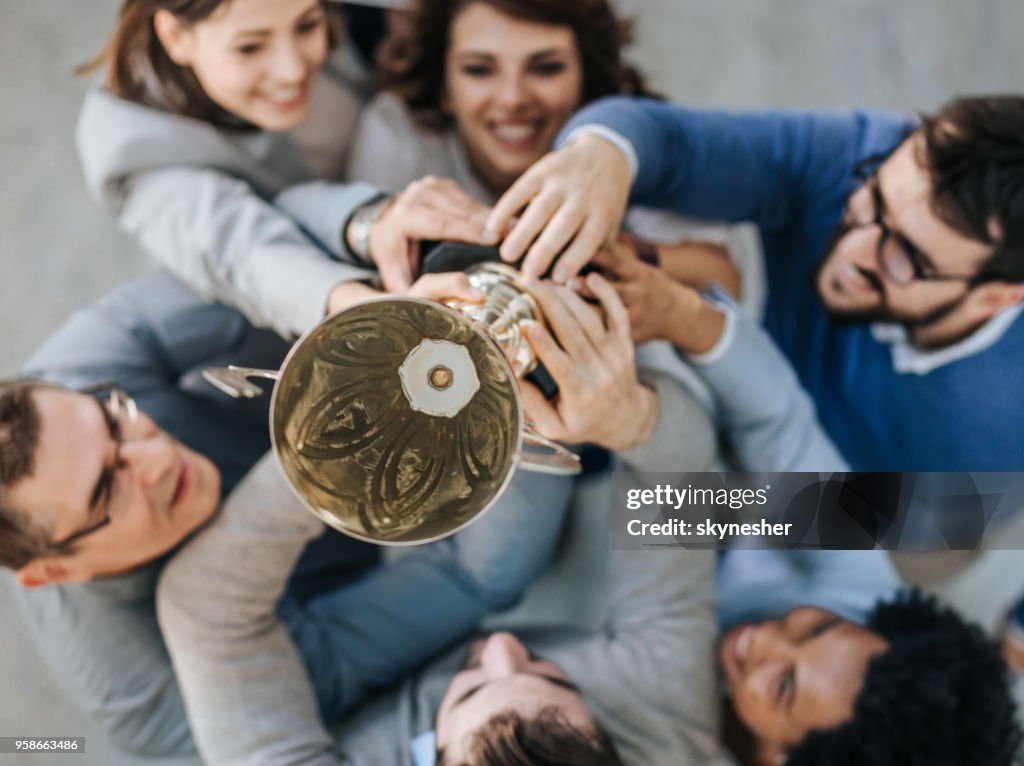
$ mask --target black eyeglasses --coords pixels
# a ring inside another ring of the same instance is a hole
[[[113,384],[106,383],[83,390],[79,393],[91,395],[98,404],[115,446],[113,460],[110,464],[104,467],[89,506],[91,508],[101,505],[102,511],[100,518],[86,527],[54,543],[55,548],[64,548],[101,529],[110,523],[110,511],[117,472],[122,466],[120,454],[124,438],[124,426],[136,421],[138,414],[137,405],[133,399]]]
[[[880,232],[876,252],[876,257],[880,272],[894,285],[907,285],[914,281],[959,282],[975,285],[985,281],[981,275],[953,275],[929,273],[924,265],[930,261],[919,248],[900,232],[893,229],[885,222],[883,214],[886,208],[878,177],[878,171],[888,155],[875,155],[858,162],[853,169],[853,181],[856,187],[866,187],[870,193],[874,212],[871,220],[857,222],[849,219],[845,222],[847,229],[861,228],[872,225],[877,226]]]

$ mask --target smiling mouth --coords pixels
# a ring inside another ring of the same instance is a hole
[[[288,110],[296,108],[302,105],[306,102],[309,90],[308,82],[304,84],[287,88],[276,90],[271,93],[262,93],[261,98],[277,109]]]
[[[540,120],[528,123],[490,123],[488,127],[490,134],[500,143],[515,148],[524,148],[532,146],[543,135],[543,121]]]

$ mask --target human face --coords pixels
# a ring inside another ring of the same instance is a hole
[[[956,321],[956,313],[967,307],[960,305],[974,288],[968,279],[933,280],[912,278],[900,285],[880,267],[878,255],[883,228],[872,222],[880,218],[891,233],[887,238],[887,247],[900,239],[912,247],[924,277],[976,275],[991,253],[991,246],[966,237],[938,218],[931,208],[932,188],[928,172],[917,159],[923,150],[923,137],[918,131],[905,141],[879,168],[875,180],[860,187],[849,198],[845,213],[844,232],[827,256],[817,276],[817,288],[826,308],[835,314],[865,319],[889,319],[913,326],[929,324],[939,318],[962,334],[972,328]]]
[[[40,388],[32,394],[41,421],[33,473],[11,484],[5,500],[17,512],[27,514],[48,531],[52,540],[63,540],[95,524],[106,506],[110,522],[79,539],[69,551],[35,559],[18,572],[24,585],[41,585],[56,582],[77,582],[131,570],[167,553],[212,516],[219,504],[220,476],[212,462],[183,446],[156,426],[143,412],[133,420],[121,420],[121,443],[108,507],[101,487],[114,464],[117,443],[108,421],[91,396],[58,389]]]
[[[871,659],[886,651],[888,644],[881,636],[824,610],[801,606],[780,619],[738,626],[727,632],[720,642],[719,659],[725,675],[729,695],[737,716],[759,742],[786,748],[800,744],[810,732],[834,728],[851,719],[855,700],[862,688],[867,665]]]
[[[286,131],[297,127],[309,115],[311,83],[322,67],[328,52],[327,20],[320,0],[227,0],[209,17],[187,27],[163,10],[156,21],[162,44],[176,64],[191,67],[206,94],[223,109],[267,131]]]
[[[484,2],[475,2],[458,13],[452,22],[445,72],[445,109],[451,114],[477,173],[494,194],[499,194],[552,147],[556,134],[580,104],[583,81],[579,52],[571,28],[517,19],[500,12]]]
[[[473,645],[466,668],[454,676],[438,710],[436,725],[437,744],[453,762],[462,762],[474,735],[493,717],[501,713],[514,712],[528,720],[545,708],[555,707],[573,727],[586,731],[592,730],[594,725],[584,700],[577,689],[556,665],[531,654],[528,649],[511,634],[499,632]]]

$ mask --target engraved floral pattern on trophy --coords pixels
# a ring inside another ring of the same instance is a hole
[[[487,333],[445,307],[420,302],[370,302],[347,312],[347,321],[297,347],[294,364],[304,366],[311,373],[279,389],[274,418],[283,468],[319,516],[330,525],[359,536],[396,542],[429,539],[469,520],[500,491],[509,476],[519,442],[520,417],[514,379]],[[450,394],[469,377],[471,385],[453,406]],[[441,410],[430,408],[433,400],[441,402]]]

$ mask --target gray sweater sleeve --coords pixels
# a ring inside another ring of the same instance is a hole
[[[303,333],[323,317],[330,290],[340,282],[370,279],[374,275],[350,263],[331,259],[287,214],[257,196],[249,184],[213,169],[182,166],[137,173],[127,180],[126,193],[118,221],[127,232],[137,237],[146,251],[165,267],[208,299],[218,300],[239,309],[254,325],[271,328],[287,337]],[[338,226],[357,208],[377,193],[367,185],[338,186],[332,199],[334,220]]]
[[[797,472],[806,471],[846,471],[848,465],[820,424],[813,401],[802,387],[793,369],[764,329],[745,311],[723,295],[717,294],[710,298],[727,315],[726,330],[718,345],[702,358],[691,358],[698,372],[713,390],[718,406],[725,438],[730,443],[739,468],[744,470]]]
[[[180,551],[165,568],[157,588],[157,608],[160,625],[177,674],[196,745],[205,761],[219,766],[284,764],[321,765],[338,764],[331,739],[321,724],[316,702],[302,659],[274,610],[305,543],[320,533],[324,526],[302,507],[291,492],[272,453],[268,455],[237,488],[213,522]]]
[[[717,717],[714,649],[717,625],[713,607],[713,552],[690,550],[611,551],[609,618],[601,633],[561,663],[571,678],[578,679],[590,708],[614,738],[625,763],[652,766],[710,763],[717,749]]]

